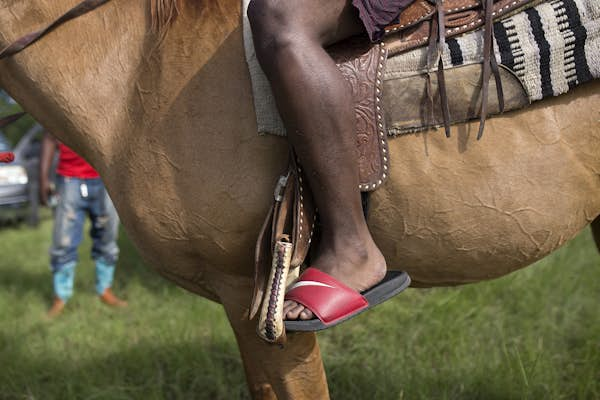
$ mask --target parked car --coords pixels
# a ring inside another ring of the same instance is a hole
[[[5,137],[0,131],[0,151],[13,151],[16,160],[9,164],[0,164],[0,222],[20,222],[26,220],[30,225],[34,226],[38,224],[39,218],[38,179],[40,144],[40,133],[42,129],[39,125],[35,125],[20,140],[13,150]]]

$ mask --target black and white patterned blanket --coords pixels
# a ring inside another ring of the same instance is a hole
[[[526,10],[494,24],[495,50],[497,60],[516,74],[523,84],[531,102],[565,93],[574,86],[600,77],[600,0],[554,0]],[[483,38],[482,31],[478,30],[458,37],[447,40],[443,58],[446,67],[479,63],[482,59]],[[386,76],[395,78],[409,76],[426,71],[426,49],[418,49],[393,58],[388,61]]]

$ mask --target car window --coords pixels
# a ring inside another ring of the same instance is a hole
[[[5,136],[1,133],[0,134],[0,152],[4,152],[11,151],[12,149],[10,145]]]

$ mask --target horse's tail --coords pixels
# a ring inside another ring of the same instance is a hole
[[[182,6],[183,0],[151,0],[150,5],[150,10],[152,22],[152,30],[157,33],[160,42],[163,40],[171,24],[179,14]]]

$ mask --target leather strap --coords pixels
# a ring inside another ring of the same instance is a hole
[[[266,267],[268,263],[267,257],[272,257],[271,238],[271,228],[273,221],[273,217],[276,203],[274,203],[270,208],[267,216],[262,226],[258,236],[255,252],[255,270],[253,295],[249,312],[249,319],[252,319],[256,315],[260,308],[262,300],[264,296],[268,271]]]
[[[504,108],[503,92],[498,69],[497,62],[493,48],[493,0],[486,0],[484,11],[485,19],[484,32],[483,67],[482,80],[482,99],[480,113],[480,123],[477,137],[478,141],[482,137],[487,115],[488,92],[490,75],[493,71],[495,77],[497,92],[500,108],[500,112],[503,112]]]
[[[450,137],[450,116],[442,56],[445,45],[445,40],[447,33],[445,22],[447,18],[444,0],[435,0],[435,13],[437,17],[431,19],[428,50],[427,54],[428,70],[432,71],[437,63],[437,80],[446,137]],[[482,136],[488,111],[487,112],[489,83],[492,72],[495,78],[498,99],[501,114],[504,110],[504,99],[501,78],[493,47],[493,32],[494,0],[485,0],[483,14],[485,19],[483,32],[484,37],[482,85],[481,93],[482,99],[480,113],[480,123],[477,137],[478,141]],[[433,92],[430,75],[427,75],[427,90],[433,114]]]
[[[263,299],[261,311],[257,327],[257,334],[264,340],[270,343],[279,344],[284,344],[286,341],[286,334],[284,322],[283,307],[290,269],[290,265],[293,248],[293,244],[285,241],[277,241],[273,250],[273,258],[268,283],[269,294]]]
[[[27,34],[18,39],[0,51],[0,60],[1,60],[16,54],[23,50],[44,36],[64,23],[70,20],[78,17],[101,6],[111,0],[84,0],[72,8],[43,29]],[[14,122],[26,114],[24,113],[18,113],[0,119],[0,129]]]
[[[1,118],[0,121],[0,129],[2,129],[7,126],[15,122],[27,113],[23,112],[20,112]]]
[[[91,11],[110,1],[111,0],[83,0],[43,29],[25,35],[9,45],[0,52],[0,60],[18,53],[64,23],[78,17]]]
[[[1,118],[0,121],[0,130],[7,126],[13,123],[19,119],[27,113],[20,112]],[[0,152],[0,163],[8,163],[13,162],[15,157],[13,152]]]
[[[444,123],[446,137],[450,137],[450,114],[445,80],[444,67],[442,57],[446,41],[445,40],[445,34],[446,30],[445,23],[445,14],[443,4],[443,0],[437,0],[436,4],[438,17],[437,19],[438,33],[438,44],[437,49],[438,65],[438,73],[437,71],[442,113],[443,111]]]
[[[310,190],[306,183],[302,169],[297,160],[295,153],[291,149],[289,166],[285,175],[280,176],[274,194],[274,202],[260,231],[256,246],[255,261],[255,286],[249,316],[251,320],[260,309],[260,304],[271,301],[273,297],[272,282],[267,279],[277,278],[276,292],[281,289],[281,274],[273,275],[273,269],[281,267],[277,263],[273,264],[272,260],[277,259],[274,249],[282,247],[285,242],[291,245],[286,250],[290,257],[286,262],[287,269],[292,269],[285,276],[297,274],[308,253],[314,230],[316,215],[316,211]],[[265,310],[262,315],[267,315]]]
[[[445,14],[442,0],[436,0],[436,8],[437,18],[432,19],[431,30],[429,37],[428,54],[428,64],[427,89],[431,106],[430,108],[433,114],[433,99],[434,95],[431,82],[431,78],[429,74],[435,67],[437,60],[437,68],[438,88],[440,96],[441,106],[443,117],[446,137],[450,137],[450,115],[445,80],[444,68],[442,56],[444,50],[446,33],[445,24]]]

